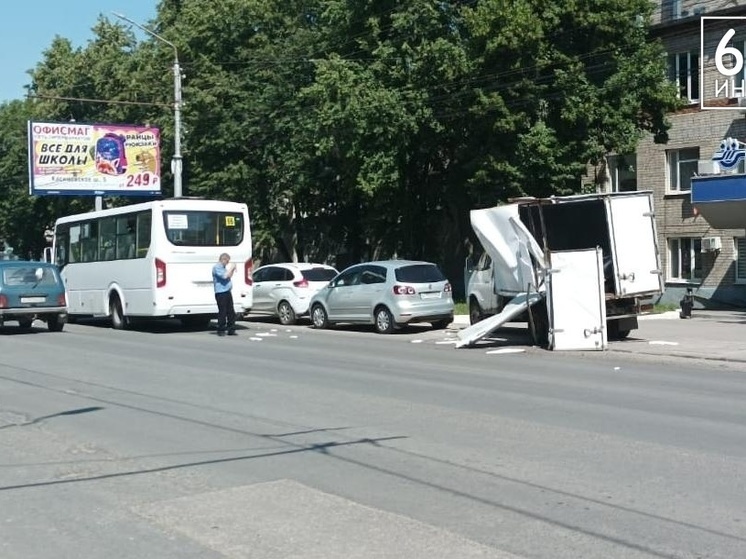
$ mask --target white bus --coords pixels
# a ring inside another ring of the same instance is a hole
[[[179,198],[143,203],[64,217],[55,222],[53,250],[54,260],[61,269],[68,295],[69,317],[110,317],[114,328],[126,328],[131,318],[177,317],[189,327],[206,327],[217,312],[211,272],[221,253],[227,252],[239,270],[233,277],[233,292],[235,309],[239,317],[252,307],[252,245],[248,210],[245,204],[221,201]]]

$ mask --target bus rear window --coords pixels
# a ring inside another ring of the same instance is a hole
[[[180,246],[219,247],[230,247],[239,245],[243,241],[244,231],[244,219],[241,213],[201,211],[169,211],[164,213],[164,224],[167,237],[172,244]]]

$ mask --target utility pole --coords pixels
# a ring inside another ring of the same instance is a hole
[[[144,31],[158,40],[164,43],[172,48],[174,52],[174,62],[173,66],[174,82],[174,152],[172,158],[171,169],[174,179],[174,197],[179,198],[183,196],[182,173],[181,136],[181,112],[182,98],[181,73],[178,56],[178,50],[174,44],[146,27],[136,22],[117,12],[112,12],[114,16],[128,22]]]

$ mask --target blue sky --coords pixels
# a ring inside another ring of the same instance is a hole
[[[84,47],[93,35],[91,31],[101,13],[110,19],[116,19],[110,12],[118,12],[143,25],[155,17],[158,0],[72,0],[67,2],[60,0],[21,0],[3,4],[0,22],[0,102],[23,98],[25,91],[23,87],[31,81],[27,71],[34,68],[43,58],[43,52],[48,49],[56,35],[70,39],[74,47]],[[146,38],[136,28],[140,40]]]

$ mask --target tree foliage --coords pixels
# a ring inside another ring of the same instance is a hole
[[[441,263],[457,284],[469,230],[468,211],[521,195],[544,196],[578,191],[584,170],[610,152],[631,152],[644,133],[666,141],[666,113],[676,107],[675,90],[665,82],[661,47],[648,38],[647,24],[652,6],[647,0],[529,0],[413,1],[367,0],[162,0],[151,28],[176,45],[184,75],[184,194],[245,201],[251,209],[256,254],[262,258],[327,260],[340,266],[363,259],[393,256],[428,259]],[[30,99],[0,106],[0,234],[26,250],[38,250],[43,221],[92,204],[89,200],[31,199],[26,195],[25,120],[146,123],[162,127],[164,160],[173,151],[173,50],[151,37],[139,41],[129,27],[101,18],[93,29],[94,39],[80,49],[58,36],[31,74]]]

